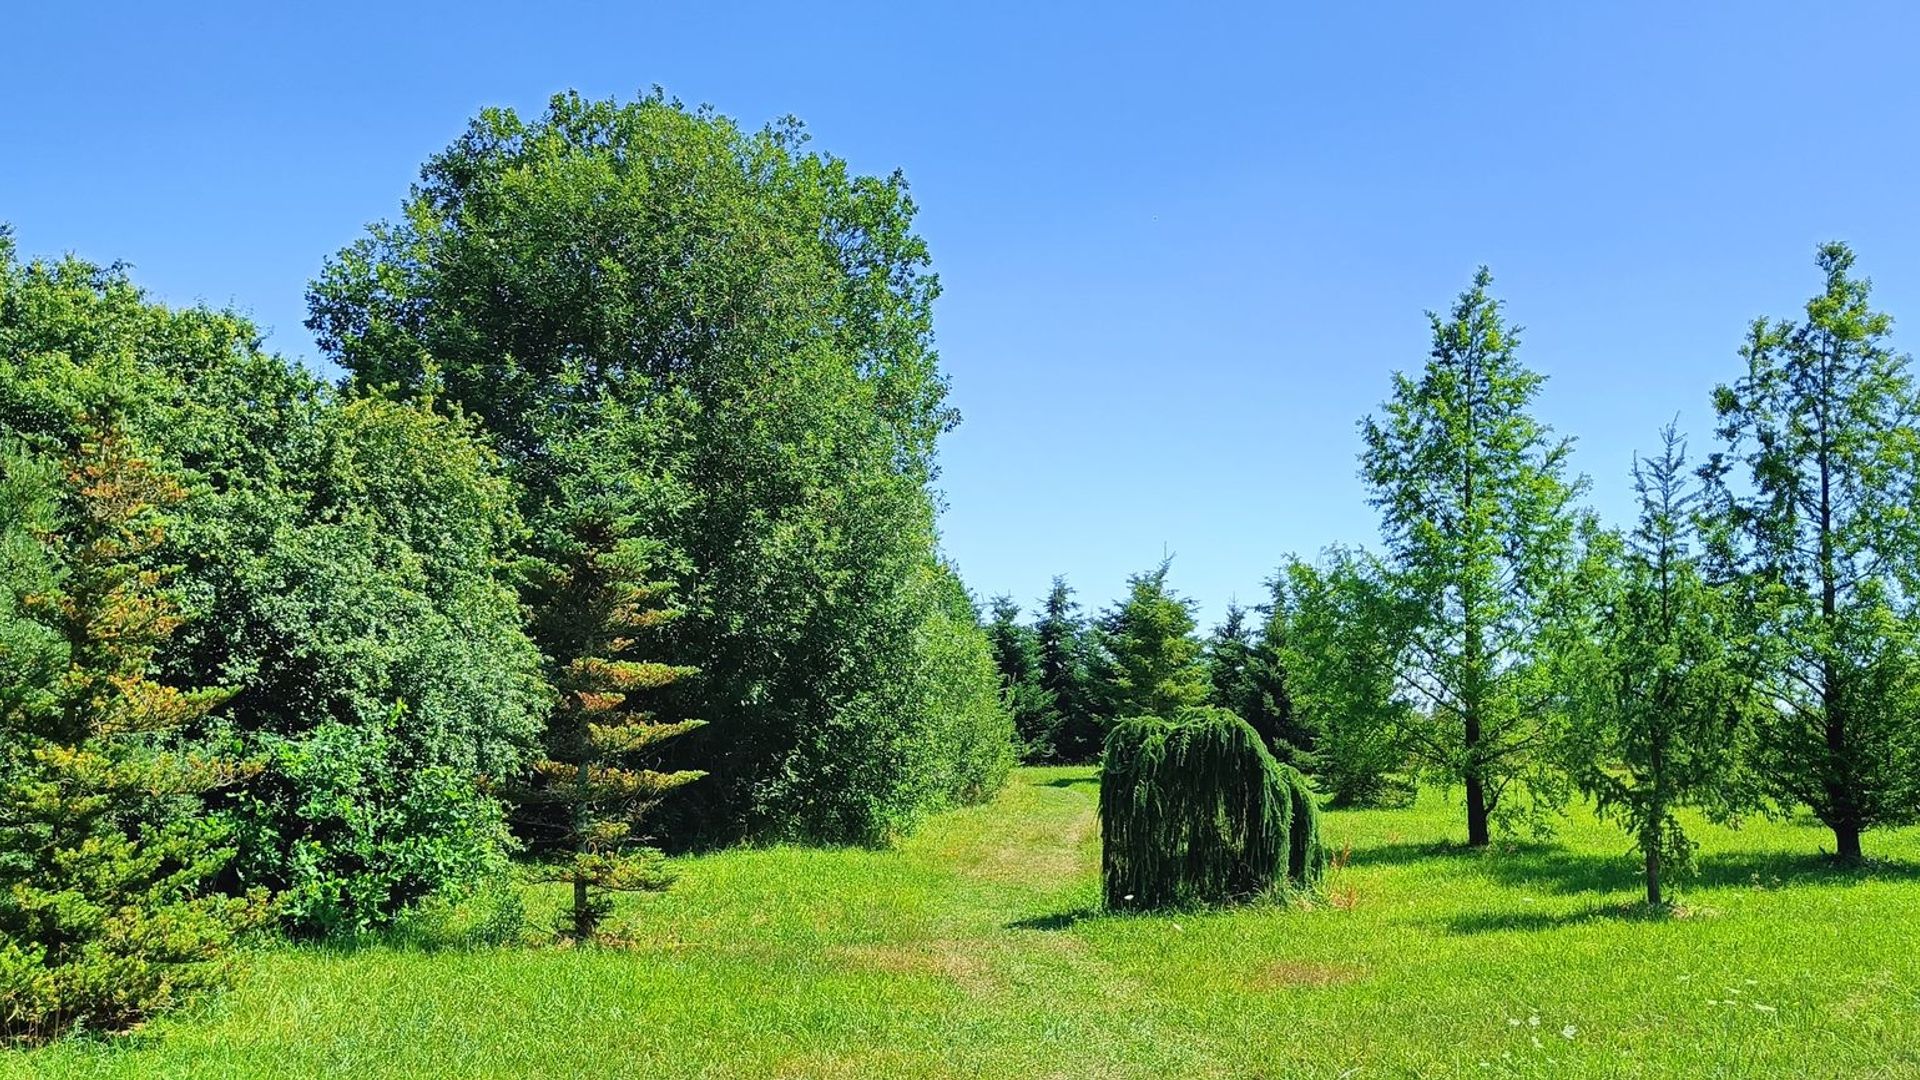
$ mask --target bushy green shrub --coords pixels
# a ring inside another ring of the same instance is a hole
[[[1107,739],[1100,794],[1103,887],[1107,906],[1117,909],[1149,909],[1247,900],[1290,884],[1309,888],[1317,883],[1325,861],[1318,838],[1318,811],[1300,773],[1276,762],[1252,727],[1226,710],[1197,707],[1175,721],[1140,716],[1117,723]]]

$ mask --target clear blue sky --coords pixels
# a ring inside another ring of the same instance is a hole
[[[1710,386],[1735,375],[1742,327],[1756,314],[1792,314],[1817,285],[1811,253],[1824,238],[1852,241],[1887,310],[1920,321],[1920,80],[1913,75],[1920,11],[1907,4],[1270,4],[1210,14],[1135,5],[922,5],[514,4],[477,0],[434,10],[407,4],[15,4],[0,38],[0,210],[27,253],[123,258],[161,299],[239,306],[268,327],[272,348],[313,360],[301,296],[323,258],[396,208],[420,163],[486,104],[536,109],[558,89],[622,96],[655,84],[755,125],[790,112],[807,121],[819,146],[868,171],[906,170],[945,290],[937,315],[938,339],[965,421],[944,447],[945,544],[981,596],[1008,590],[1027,603],[1064,571],[1094,606],[1117,594],[1125,574],[1176,552],[1175,581],[1214,617],[1232,594],[1249,601],[1284,554],[1377,537],[1355,470],[1356,422],[1426,350],[1424,309],[1443,307],[1484,261],[1526,334],[1522,355],[1551,377],[1539,410],[1570,435],[1603,514],[1625,515],[1629,457],[1672,415],[1707,448]]]

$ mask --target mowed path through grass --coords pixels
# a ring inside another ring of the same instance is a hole
[[[1702,876],[1681,894],[1688,916],[1656,922],[1627,916],[1637,883],[1622,834],[1578,814],[1553,842],[1472,854],[1443,845],[1464,832],[1457,807],[1432,794],[1413,809],[1330,814],[1329,837],[1352,855],[1330,884],[1335,900],[1310,910],[1261,908],[1219,913],[1117,918],[1097,913],[1096,777],[1090,769],[1024,769],[994,804],[942,816],[892,851],[753,848],[683,860],[676,889],[622,906],[632,949],[276,949],[258,954],[243,985],[194,1013],[157,1023],[133,1038],[0,1055],[0,1075],[62,1077],[861,1077],[1920,1076],[1920,829],[1869,836],[1875,867],[1841,874],[1817,857],[1826,834],[1812,826],[1759,823],[1737,832],[1701,826]]]

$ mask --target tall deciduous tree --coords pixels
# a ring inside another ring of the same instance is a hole
[[[679,823],[712,836],[751,831],[844,840],[877,840],[961,794],[934,781],[958,774],[943,718],[926,715],[900,683],[987,673],[976,665],[944,665],[922,645],[949,620],[937,591],[924,587],[937,566],[931,495],[936,439],[956,422],[932,342],[932,303],[938,288],[902,177],[858,176],[841,160],[804,151],[805,132],[793,120],[750,134],[723,117],[653,96],[626,103],[561,95],[537,118],[489,109],[452,145],[429,161],[402,217],[335,256],[310,291],[310,327],[357,387],[451,398],[484,424],[508,462],[539,549],[580,448],[625,458],[613,472],[675,494],[647,516],[644,531],[684,558],[677,582],[688,611],[662,642],[663,659],[701,666],[673,695],[712,725],[671,748],[676,760],[714,773],[682,801],[701,804]],[[616,438],[631,417],[643,439]]]
[[[1636,460],[1633,475],[1640,508],[1637,525],[1626,538],[1605,544],[1609,570],[1590,576],[1599,587],[1596,625],[1562,654],[1575,659],[1564,671],[1563,684],[1577,695],[1566,746],[1568,764],[1577,784],[1595,800],[1600,810],[1632,833],[1642,853],[1648,904],[1663,905],[1663,878],[1688,867],[1693,849],[1675,813],[1682,806],[1699,807],[1718,817],[1738,812],[1747,805],[1743,758],[1750,729],[1751,686],[1733,590],[1707,580],[1693,525],[1699,494],[1688,486],[1684,446],[1671,424],[1663,431],[1660,455]]]
[[[1172,720],[1204,702],[1209,691],[1191,601],[1174,593],[1167,583],[1170,561],[1163,561],[1156,569],[1129,577],[1127,597],[1102,617],[1100,637],[1111,673],[1112,716],[1119,718],[1148,715]]]
[[[1545,379],[1518,359],[1519,338],[1488,291],[1492,275],[1483,267],[1446,317],[1430,313],[1433,350],[1419,378],[1398,374],[1382,415],[1364,419],[1363,472],[1381,516],[1392,586],[1406,597],[1401,679],[1426,722],[1409,725],[1410,743],[1428,768],[1464,784],[1469,842],[1480,847],[1490,842],[1490,822],[1546,749],[1539,719],[1550,698],[1536,662],[1542,624],[1577,550],[1575,500],[1584,484],[1567,476],[1571,441],[1558,438],[1529,411]]]
[[[1909,357],[1888,346],[1891,318],[1870,305],[1870,282],[1853,275],[1854,255],[1845,244],[1829,243],[1816,253],[1826,287],[1808,303],[1802,322],[1756,320],[1742,351],[1748,370],[1735,384],[1717,388],[1714,400],[1727,450],[1712,457],[1703,470],[1717,497],[1723,554],[1743,573],[1769,658],[1767,696],[1777,707],[1764,714],[1763,743],[1771,791],[1786,803],[1807,805],[1833,832],[1841,860],[1858,860],[1864,830],[1916,817],[1911,775],[1920,757],[1920,651],[1914,597],[1920,595],[1920,395],[1916,395]]]

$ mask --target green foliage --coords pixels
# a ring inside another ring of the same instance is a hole
[[[1173,592],[1167,584],[1170,559],[1151,571],[1130,576],[1127,597],[1103,615],[1098,634],[1108,677],[1106,710],[1109,716],[1177,716],[1205,702],[1208,692],[1207,672],[1201,662],[1202,644],[1196,635],[1192,601]]]
[[[639,531],[677,556],[671,575],[686,612],[661,643],[663,660],[703,668],[673,691],[674,706],[711,724],[672,749],[675,764],[711,771],[712,779],[687,792],[672,823],[681,835],[771,834],[868,841],[900,831],[937,804],[952,745],[946,720],[915,711],[927,695],[902,691],[900,672],[925,668],[930,625],[946,617],[926,579],[935,560],[931,481],[935,439],[955,421],[931,344],[931,303],[937,291],[902,178],[855,176],[841,160],[803,152],[796,122],[749,135],[726,119],[653,96],[625,104],[565,95],[531,121],[501,109],[482,112],[462,138],[429,161],[402,218],[336,255],[310,290],[311,327],[357,387],[453,399],[479,419],[509,464],[540,561],[562,549],[573,477],[622,478],[649,507]]]
[[[622,533],[622,521],[581,513],[574,527],[574,558],[550,568],[541,584],[543,644],[554,668],[552,682],[559,695],[546,734],[547,757],[533,763],[531,782],[509,788],[517,802],[556,811],[527,819],[548,834],[541,837],[540,879],[568,884],[572,899],[560,932],[575,941],[593,941],[611,907],[610,893],[657,890],[669,884],[659,851],[646,845],[638,830],[646,813],[670,792],[704,776],[695,770],[659,771],[643,764],[657,757],[660,744],[703,726],[697,718],[664,723],[639,706],[696,670],[638,658],[644,638],[681,614],[663,602],[667,587],[653,578],[663,558],[656,543]]]
[[[467,420],[426,406],[341,397],[293,364],[259,352],[255,329],[231,314],[149,303],[122,271],[77,261],[19,264],[8,248],[0,265],[0,430],[46,452],[74,443],[86,415],[112,413],[178,477],[188,496],[174,511],[165,551],[189,620],[154,659],[168,679],[217,681],[233,694],[222,711],[189,726],[219,752],[259,761],[265,768],[208,796],[214,809],[240,822],[228,886],[354,898],[350,912],[317,901],[286,906],[297,930],[361,926],[389,918],[424,886],[465,889],[467,870],[499,859],[470,799],[459,812],[427,810],[477,773],[518,769],[537,736],[544,699],[534,652],[505,574],[521,527],[499,460],[477,442]],[[349,826],[335,807],[347,791],[384,793],[366,821],[397,813],[428,831],[401,837],[393,824]],[[399,872],[368,869],[369,846],[427,851]],[[355,763],[352,775],[316,762],[333,751]]]
[[[997,596],[991,602],[991,617],[986,629],[1000,681],[1002,700],[1013,719],[1023,761],[1042,762],[1053,758],[1060,717],[1055,695],[1041,681],[1039,631],[1019,622],[1019,609],[1009,596]]]
[[[170,749],[172,735],[222,703],[224,691],[182,689],[155,679],[154,659],[181,621],[165,572],[153,559],[165,536],[166,512],[185,496],[174,480],[137,455],[111,420],[82,423],[82,442],[53,461],[10,447],[0,465],[0,681],[9,687],[0,704],[0,1039],[40,1039],[77,1026],[117,1031],[229,980],[234,938],[250,920],[255,903],[211,895],[211,881],[232,854],[222,825],[198,813],[197,795],[236,778],[236,765]]]
[[[1248,724],[1224,710],[1202,706],[1171,722],[1155,717],[1137,717],[1118,722],[1107,738],[1101,780],[1102,877],[1106,905],[1116,909],[1149,909],[1250,899],[1288,884],[1310,887],[1317,883],[1325,864],[1314,798],[1297,771],[1277,763]]]
[[[1686,483],[1684,446],[1671,425],[1664,430],[1660,456],[1636,459],[1633,473],[1640,506],[1639,521],[1630,536],[1599,545],[1594,557],[1605,569],[1588,577],[1596,584],[1597,626],[1583,628],[1562,653],[1569,661],[1556,675],[1576,702],[1564,743],[1570,773],[1601,812],[1632,832],[1643,856],[1649,905],[1663,904],[1663,877],[1689,871],[1694,849],[1676,813],[1688,805],[1725,819],[1748,808],[1753,801],[1745,765],[1754,704],[1742,633],[1732,590],[1706,580],[1694,539],[1693,516],[1699,496]]]
[[[1554,689],[1542,683],[1541,629],[1553,619],[1577,555],[1579,516],[1572,507],[1585,482],[1566,477],[1571,440],[1559,439],[1528,412],[1545,379],[1520,363],[1517,331],[1504,320],[1501,303],[1490,296],[1491,274],[1483,267],[1448,315],[1430,314],[1433,350],[1419,378],[1397,373],[1381,417],[1364,419],[1363,473],[1382,518],[1388,583],[1402,599],[1395,604],[1401,687],[1419,700],[1405,727],[1409,745],[1427,772],[1465,786],[1470,844],[1488,844],[1490,819],[1511,817],[1520,808],[1507,796],[1522,791],[1547,804],[1557,797],[1541,731]]]
[[[1039,691],[1049,697],[1057,714],[1051,729],[1051,750],[1053,758],[1063,761],[1091,761],[1100,754],[1105,728],[1099,709],[1089,659],[1092,636],[1072,597],[1073,592],[1063,577],[1055,576],[1034,626]]]
[[[1855,255],[1843,244],[1831,243],[1817,252],[1826,287],[1808,303],[1804,322],[1754,322],[1742,351],[1748,373],[1713,396],[1727,450],[1714,455],[1703,470],[1715,496],[1716,545],[1722,565],[1740,575],[1761,648],[1754,665],[1766,678],[1765,696],[1778,705],[1764,714],[1761,741],[1770,791],[1786,805],[1805,804],[1834,832],[1839,857],[1858,860],[1863,830],[1913,820],[1920,809],[1912,778],[1920,771],[1920,614],[1913,599],[1920,584],[1920,434],[1913,422],[1920,405],[1908,358],[1887,346],[1891,317],[1871,309],[1869,281],[1851,275]]]
[[[1410,784],[1401,777],[1409,759],[1406,732],[1417,720],[1400,687],[1397,627],[1405,622],[1377,566],[1359,551],[1335,548],[1326,552],[1321,566],[1291,559],[1270,582],[1271,600],[1260,652],[1284,675],[1287,707],[1277,741],[1289,753],[1284,759],[1309,772],[1337,807],[1380,805],[1406,798]]]

